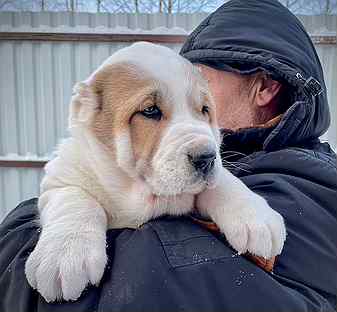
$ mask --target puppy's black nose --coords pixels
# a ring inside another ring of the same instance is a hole
[[[204,175],[208,173],[213,169],[216,157],[216,153],[214,152],[209,152],[198,155],[192,155],[188,154],[188,158],[191,163],[196,170]]]

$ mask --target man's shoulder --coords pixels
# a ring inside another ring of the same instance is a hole
[[[30,229],[36,229],[39,225],[38,209],[37,206],[38,198],[30,198],[32,199],[25,200],[18,204],[15,209],[10,209],[13,207],[7,207],[9,213],[5,217],[0,224],[0,237],[4,236],[7,232],[15,230]]]
[[[309,162],[316,162],[323,163],[333,168],[336,168],[336,153],[333,151],[328,143],[321,143],[316,145],[312,148],[298,147],[291,147],[285,148],[277,152],[280,154],[288,155],[289,159],[298,159],[305,160]]]
[[[164,263],[169,269],[210,262],[233,257],[236,255],[235,251],[230,248],[225,246],[227,244],[223,236],[212,233],[203,227],[196,223],[188,216],[172,217],[174,216],[166,216],[150,221],[136,230],[125,231],[117,238],[115,251],[120,255],[128,250],[134,254],[138,252],[142,253],[144,261],[148,260],[145,258],[161,257],[164,259]]]
[[[303,175],[305,177],[310,179],[314,175],[316,180],[321,177],[324,180],[331,178],[335,179],[337,169],[336,164],[336,154],[328,145],[320,144],[315,148],[293,147],[287,147],[279,150],[268,152],[258,152],[247,158],[249,165],[257,172],[272,172],[276,173],[299,176]],[[327,171],[328,176],[323,175]]]

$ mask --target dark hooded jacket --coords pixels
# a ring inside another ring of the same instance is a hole
[[[89,287],[77,302],[48,304],[34,291],[29,287],[24,274],[24,263],[38,240],[39,228],[37,218],[36,199],[24,202],[8,215],[0,227],[0,312],[39,311],[253,311],[265,312],[335,311],[337,282],[336,267],[337,224],[336,217],[337,187],[336,156],[327,143],[320,143],[319,138],[329,126],[329,113],[322,69],[313,45],[303,27],[296,17],[275,0],[234,0],[225,4],[204,20],[189,37],[180,53],[194,63],[202,63],[217,69],[235,71],[245,74],[263,70],[287,86],[289,96],[282,119],[277,125],[267,128],[242,129],[236,132],[225,131],[222,150],[244,153],[239,157],[235,154],[236,168],[232,171],[254,191],[266,198],[273,209],[281,213],[285,219],[288,235],[282,254],[277,258],[273,273],[267,273],[243,256],[237,256],[227,243],[222,235],[211,233],[187,217],[178,218],[166,217],[149,222],[137,230],[109,230],[107,236],[107,250],[109,263],[99,287]]]

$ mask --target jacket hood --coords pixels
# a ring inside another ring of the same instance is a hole
[[[226,3],[205,19],[190,35],[179,53],[193,63],[201,63],[217,69],[233,71],[243,74],[250,74],[263,69],[274,79],[286,84],[290,93],[288,108],[280,122],[264,139],[262,148],[266,150],[275,150],[287,146],[293,146],[302,145],[321,136],[328,129],[330,122],[330,116],[322,68],[312,41],[299,20],[292,13],[276,0],[233,0]]]

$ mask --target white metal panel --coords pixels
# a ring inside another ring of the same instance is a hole
[[[336,15],[315,15],[311,16],[305,15],[303,16],[299,16],[300,21],[302,22],[306,29],[310,34],[327,34],[331,33],[332,34],[336,34],[337,28],[337,20]]]
[[[134,33],[135,31],[168,32],[178,32],[187,33],[193,30],[207,15],[206,13],[182,14],[139,14],[119,13],[115,14],[103,13],[98,13],[94,14],[90,13],[52,12],[0,12],[0,31],[19,31],[72,32],[102,32],[117,33],[130,31]]]
[[[323,140],[327,140],[332,146],[337,151],[337,45],[319,45],[315,47],[321,61],[324,73],[326,86],[327,90],[329,104],[331,116],[331,123],[330,127],[328,131],[322,138]]]
[[[19,130],[17,106],[17,95],[15,79],[16,81],[16,69],[14,49],[13,43],[9,42],[4,42],[0,44],[0,150],[1,156],[11,152],[14,153],[19,153]]]
[[[43,175],[43,169],[21,168],[0,168],[0,203],[1,207],[0,212],[0,222],[5,216],[5,215],[17,206],[21,201],[37,196],[39,193],[39,184],[41,179]]]

